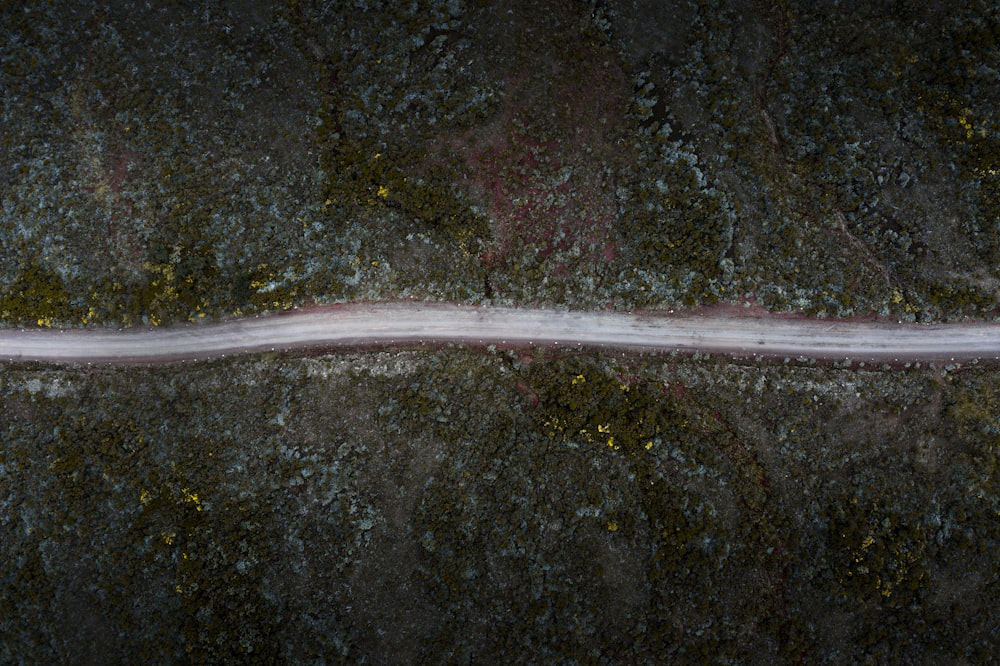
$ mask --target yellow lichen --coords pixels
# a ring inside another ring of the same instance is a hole
[[[198,494],[191,491],[187,488],[183,488],[182,491],[183,502],[188,503],[194,504],[197,511],[202,511],[202,505],[200,500]]]

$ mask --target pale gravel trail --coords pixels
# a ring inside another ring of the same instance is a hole
[[[455,343],[520,347],[583,347],[593,349],[719,354],[740,357],[777,357],[886,362],[1000,360],[1000,323],[974,323],[927,325],[734,316],[725,314],[569,312],[565,311],[467,306],[417,302],[351,304],[227,321],[160,328],[129,329],[124,331],[96,330],[0,329],[0,361],[36,361],[60,364],[138,364],[176,362],[269,351],[300,351],[402,346],[420,343]]]

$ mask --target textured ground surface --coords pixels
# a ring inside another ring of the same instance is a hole
[[[754,300],[770,307],[836,315],[877,312],[927,320],[997,309],[1000,246],[997,10],[988,2],[928,3],[554,2],[270,3],[155,4],[152,8],[64,1],[3,5],[0,249],[0,319],[41,325],[136,324],[286,308],[300,303],[400,297],[602,308]]]
[[[986,0],[842,2],[615,1],[489,2],[61,2],[0,2],[0,318],[6,325],[111,327],[188,321],[321,303],[405,298],[591,309],[672,308],[722,301],[830,316],[878,314],[919,321],[993,316],[1000,286],[1000,14]],[[1000,377],[978,367],[884,372],[653,358],[442,350],[295,359],[271,357],[143,370],[72,370],[3,365],[0,374],[0,662],[162,661],[704,663],[986,663],[997,658]]]
[[[989,661],[994,657],[1000,525],[996,465],[1000,385],[994,372],[877,372],[695,361],[476,353],[449,349],[304,359],[265,358],[155,369],[62,372],[10,367],[1,374],[4,449],[0,453],[0,525],[5,563],[0,581],[0,661],[95,663],[140,659],[209,663],[246,659],[306,663],[350,661],[643,663],[656,662],[816,663]]]

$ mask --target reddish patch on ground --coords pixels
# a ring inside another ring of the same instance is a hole
[[[145,256],[146,243],[136,228],[134,211],[135,203],[131,197],[122,192],[123,188],[135,178],[141,169],[141,157],[138,153],[127,148],[123,148],[107,158],[107,165],[99,176],[98,189],[104,192],[104,205],[110,212],[108,227],[109,236],[117,249],[117,253],[123,262],[137,263]]]
[[[488,269],[501,266],[525,249],[532,249],[540,259],[556,258],[553,272],[558,273],[567,271],[566,261],[560,255],[571,252],[592,261],[609,262],[615,258],[615,245],[612,232],[615,215],[613,196],[605,192],[607,185],[596,181],[595,175],[575,152],[577,148],[561,146],[551,141],[543,141],[518,132],[512,132],[498,145],[492,145],[469,159],[472,186],[486,193],[493,230],[493,246],[481,256]]]
[[[126,186],[138,177],[142,168],[142,160],[140,154],[126,147],[106,152],[102,148],[87,154],[87,146],[81,146],[84,156],[82,164],[90,168],[89,184],[82,187],[102,209],[107,221],[107,238],[111,243],[118,262],[123,266],[128,265],[137,269],[146,250],[145,241],[136,227],[135,202],[127,193]]]
[[[617,222],[616,175],[628,158],[617,139],[631,93],[626,77],[603,47],[593,46],[588,53],[564,53],[558,44],[539,44],[535,54],[512,53],[507,65],[501,109],[491,124],[456,135],[437,137],[437,150],[459,156],[466,166],[465,188],[490,219],[491,239],[480,256],[487,274],[516,262],[532,261],[554,276],[592,273],[588,266],[602,266],[615,261],[618,252],[615,226]],[[526,73],[542,68],[548,70],[545,77],[533,77]]]
[[[110,165],[105,175],[107,184],[113,192],[119,192],[124,184],[131,180],[133,172],[137,171],[141,166],[140,155],[134,151],[126,148],[110,158]]]
[[[639,376],[630,374],[618,373],[616,376],[620,384],[624,386],[630,387],[634,386],[638,384],[640,380]]]
[[[531,408],[535,408],[539,405],[540,399],[538,394],[533,390],[528,382],[523,379],[519,379],[516,384],[516,389],[518,393],[527,397]]]
[[[687,389],[681,382],[666,382],[663,387],[663,395],[676,401],[682,401],[686,399]]]

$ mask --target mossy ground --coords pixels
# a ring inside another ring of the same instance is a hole
[[[169,6],[108,8],[69,1],[0,10],[11,45],[0,63],[4,117],[0,227],[0,318],[16,325],[141,325],[285,309],[306,303],[403,297],[596,308],[665,307],[754,300],[774,309],[830,316],[874,313],[921,320],[990,315],[998,296],[997,42],[1000,22],[996,9],[981,0],[948,4],[879,2],[816,7],[809,3],[779,3],[769,9],[723,0],[688,3],[487,2],[327,3],[298,0],[187,12]]]
[[[0,580],[0,661],[19,662],[145,658],[155,661],[308,663],[374,660],[443,661],[704,662],[919,660],[927,658],[983,662],[995,657],[990,615],[998,579],[996,381],[993,371],[914,370],[891,373],[668,359],[476,352],[453,349],[296,359],[259,358],[151,369],[58,371],[8,366],[0,376],[4,430],[0,458],[2,556],[9,564]]]

